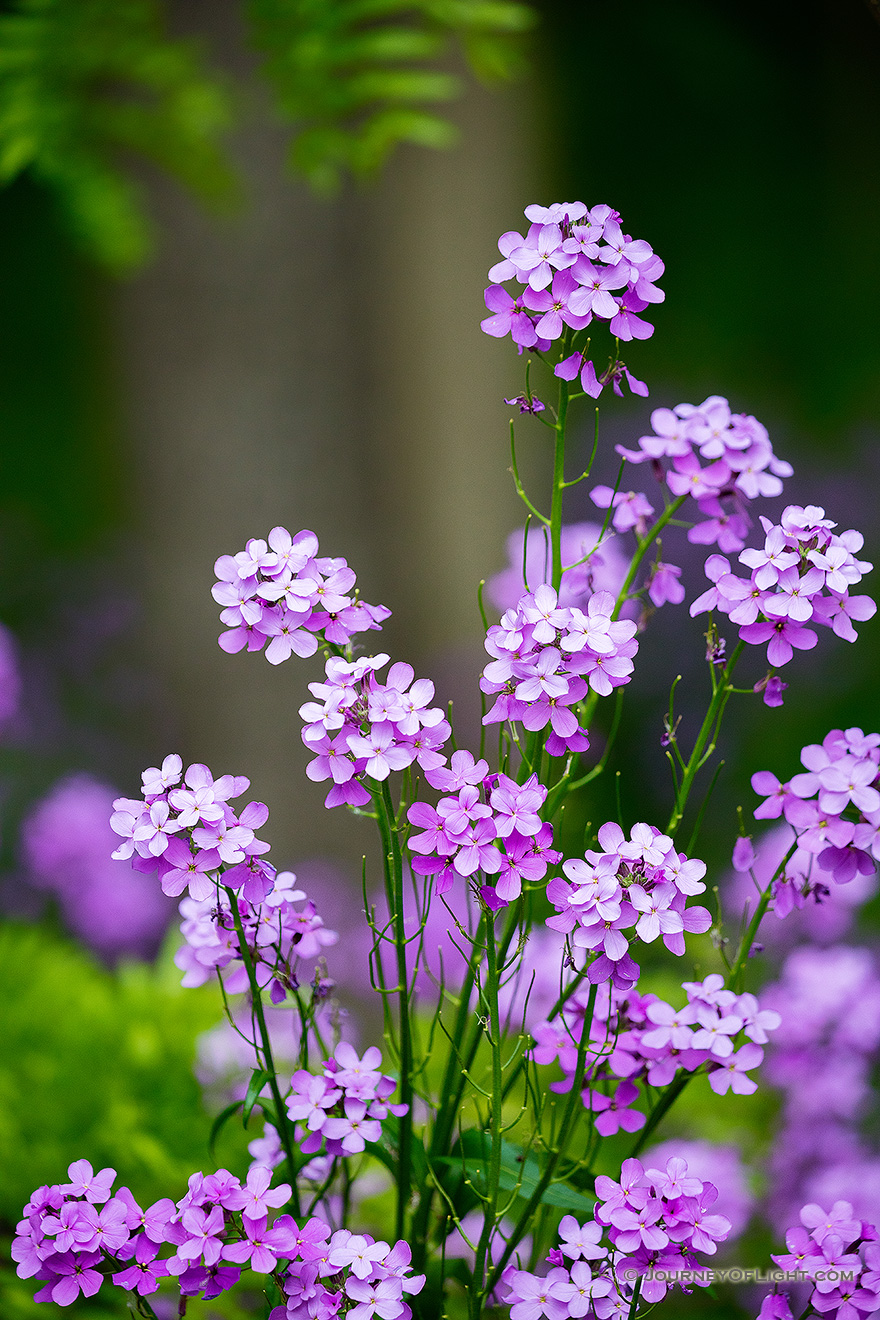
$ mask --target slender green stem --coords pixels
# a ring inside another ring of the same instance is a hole
[[[336,1176],[339,1163],[339,1158],[334,1158],[331,1163],[329,1171],[324,1181],[315,1193],[311,1202],[305,1212],[305,1218],[308,1219],[312,1216],[317,1206],[321,1201],[331,1185]]]
[[[642,1278],[640,1275],[636,1281],[628,1315],[628,1320],[635,1320],[641,1293]]]
[[[728,975],[726,984],[727,988],[736,991],[743,971],[748,960],[754,940],[772,895],[772,890],[776,879],[784,874],[785,868],[797,849],[799,840],[796,838],[777,867],[771,880],[762,893],[756,906],[755,911],[743,936],[736,959]]]
[[[470,1003],[477,971],[483,952],[481,945],[475,940],[471,958],[466,969],[451,1035],[443,1080],[440,1090],[440,1106],[433,1127],[428,1152],[429,1160],[446,1154],[454,1127],[458,1100],[465,1084],[461,1059],[463,1042],[470,1014]],[[413,1219],[412,1231],[413,1269],[423,1273],[434,1189],[431,1184],[422,1189],[419,1204]]]
[[[612,617],[616,619],[623,604],[627,599],[639,569],[648,551],[659,534],[687,499],[687,494],[677,498],[665,509],[658,519],[646,533],[644,537],[639,538],[638,546],[632,560],[626,577],[619,593]]]
[[[229,901],[241,955],[249,981],[253,1007],[259,1028],[263,1058],[276,1113],[278,1133],[284,1149],[290,1172],[294,1216],[300,1215],[299,1198],[296,1183],[297,1168],[291,1144],[287,1115],[278,1084],[277,1075],[263,1007],[261,991],[256,978],[256,971],[244,930],[236,896],[232,888],[224,887]]]
[[[509,1238],[504,1251],[494,1267],[486,1288],[487,1295],[494,1289],[508,1261],[527,1230],[531,1219],[554,1175],[558,1165],[565,1152],[577,1121],[583,1108],[581,1093],[590,1041],[590,1025],[592,1024],[598,987],[594,985],[590,989],[576,1066],[566,1107],[560,1126],[558,1140],[555,1148],[550,1154],[542,1174],[526,1204]]]
[[[446,1107],[448,1118],[446,1127],[442,1130],[438,1119],[430,1149],[431,1154],[435,1156],[444,1153],[464,1091],[469,1080],[469,1074],[483,1036],[483,1026],[478,1017],[473,1020],[470,1038],[465,1046],[464,1038],[468,1017],[469,995],[464,1004],[465,1011],[460,1034],[454,1040],[448,1062],[446,1080],[450,1085]],[[503,964],[513,937],[519,923],[520,903],[508,907],[506,923],[498,947],[497,956],[499,965]],[[483,946],[476,941],[469,971],[471,975],[470,986],[473,986],[476,970],[485,951]],[[459,1009],[460,1018],[462,1004]]]
[[[144,1296],[137,1296],[129,1303],[133,1312],[145,1318],[145,1320],[157,1320],[156,1313]]]
[[[513,477],[516,491],[518,495],[533,516],[546,526],[550,526],[550,521],[536,508],[527,495],[519,474],[516,456],[515,437],[515,428],[513,420],[510,421],[509,428],[511,459],[511,473]]]
[[[684,1073],[679,1077],[672,1081],[665,1090],[663,1095],[648,1115],[645,1127],[641,1131],[629,1154],[629,1158],[637,1156],[644,1146],[656,1128],[695,1074],[691,1073]]]
[[[641,564],[656,538],[688,497],[682,495],[669,505],[643,537],[639,538],[636,551],[631,561],[626,577],[618,595],[611,617],[615,620],[619,619],[620,612],[629,595]],[[591,690],[583,706],[583,724],[588,730],[591,725],[599,699],[597,693]]]
[[[725,707],[733,690],[730,679],[745,643],[739,641],[723,670],[720,680],[716,683],[714,693],[696,740],[690,757],[684,769],[676,797],[676,802],[665,832],[672,838],[683,817],[690,791],[696,774],[713,752]]]
[[[472,1081],[471,1072],[484,1032],[480,1018],[471,1019],[470,1003],[477,972],[485,951],[478,932],[474,940],[472,955],[467,968],[450,1040],[443,1082],[440,1090],[441,1104],[434,1125],[428,1150],[429,1161],[445,1155],[448,1151],[465,1089]],[[413,1221],[412,1240],[414,1269],[422,1271],[425,1257],[434,1187],[430,1186],[422,1190],[418,1208]],[[507,908],[506,922],[497,949],[497,964],[503,966],[513,937],[520,923],[522,901]],[[469,1020],[472,1028],[469,1039],[465,1040]]]
[[[625,689],[621,686],[615,690],[615,708],[611,725],[600,760],[587,773],[576,780],[572,780],[573,766],[553,787],[548,794],[543,813],[546,820],[552,820],[555,813],[565,796],[585,786],[600,775],[605,769],[613,747],[620,724]]]
[[[576,976],[562,992],[546,1016],[546,1021],[552,1022],[562,1009],[569,999],[580,986],[587,971],[586,967],[578,972]],[[509,1094],[527,1064],[527,1061],[523,1055],[516,1063],[504,1086],[504,1099]]]
[[[497,1209],[501,1170],[503,1107],[502,1047],[498,998],[499,986],[498,962],[493,912],[487,910],[484,915],[484,926],[486,937],[486,961],[485,996],[488,1000],[489,1040],[492,1059],[492,1099],[490,1113],[490,1146],[487,1176],[487,1195],[482,1232],[477,1247],[473,1278],[475,1287],[472,1291],[470,1301],[473,1318],[478,1317],[488,1289],[483,1286],[490,1244],[497,1225]]]
[[[565,482],[565,458],[566,424],[569,396],[569,386],[567,381],[560,380],[558,411],[555,431],[554,466],[550,525],[552,564],[552,588],[558,592],[560,588],[563,568],[561,551],[562,501]]]
[[[397,822],[388,784],[384,782],[373,790],[373,796],[383,847],[383,864],[389,913],[394,926],[394,940],[397,964],[399,1013],[398,1040],[401,1103],[407,1107],[400,1120],[397,1182],[396,1237],[403,1238],[405,1217],[411,1194],[411,1164],[413,1081],[413,1056],[408,979],[406,961],[406,941],[403,888],[403,866]]]
[[[776,879],[783,874],[786,866],[798,847],[796,839],[774,872],[773,876],[762,893],[751,920],[743,936],[737,957],[726,979],[725,988],[739,993],[739,983],[762,919],[766,913]],[[649,1114],[646,1125],[641,1131],[630,1153],[630,1157],[637,1156],[656,1128],[696,1073],[687,1073],[672,1082]]]

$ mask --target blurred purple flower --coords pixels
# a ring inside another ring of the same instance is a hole
[[[19,670],[16,643],[11,633],[0,624],[0,731],[2,731],[18,712],[21,694],[21,679]]]
[[[628,557],[618,546],[616,536],[607,533],[601,548],[591,554],[601,537],[601,526],[590,522],[564,525],[561,530],[561,553],[565,569],[558,595],[558,606],[586,608],[590,597],[597,591],[610,590],[615,597],[622,586],[628,567]],[[499,611],[515,608],[524,591],[523,572],[524,531],[521,527],[509,536],[506,543],[509,566],[490,579],[487,585],[487,597]],[[550,558],[549,541],[540,529],[530,525],[525,565],[529,589],[534,592],[539,586],[550,582]],[[624,607],[621,617],[632,617],[633,609]]]
[[[84,773],[59,781],[23,822],[21,846],[23,859],[33,886],[55,895],[69,930],[105,959],[112,961],[124,956],[153,956],[174,911],[152,877],[135,871],[126,863],[113,860],[110,855],[118,841],[109,824],[116,791]]]

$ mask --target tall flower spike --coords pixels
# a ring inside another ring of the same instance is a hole
[[[665,295],[654,282],[664,273],[664,264],[644,240],[634,240],[622,231],[620,215],[605,204],[589,209],[581,202],[526,207],[525,216],[532,221],[525,236],[511,230],[500,237],[498,245],[502,259],[489,270],[490,287],[485,290],[485,304],[491,315],[482,321],[483,332],[498,338],[509,335],[520,348],[548,352],[566,332],[584,330],[594,321],[607,322],[612,336],[624,341],[649,338],[654,327],[640,315],[653,303],[663,302]],[[582,389],[593,398],[610,382],[619,395],[623,379],[638,394],[647,395],[647,387],[630,375],[623,363],[615,360],[598,374],[591,358],[578,350],[555,367],[556,376],[570,380],[580,375]],[[512,294],[499,286],[512,281],[521,287]]]

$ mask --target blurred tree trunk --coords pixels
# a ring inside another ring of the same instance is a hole
[[[397,157],[376,186],[329,203],[314,199],[284,169],[284,133],[262,112],[265,96],[250,73],[256,112],[236,145],[247,187],[246,208],[231,221],[207,218],[168,185],[151,187],[162,238],[158,260],[120,292],[118,313],[139,527],[133,574],[145,601],[144,646],[177,703],[182,756],[253,778],[253,794],[270,805],[273,857],[280,866],[317,854],[355,860],[367,845],[367,832],[347,812],[324,812],[322,787],[305,780],[298,709],[320,669],[316,661],[271,667],[261,655],[227,656],[217,648],[218,610],[211,597],[213,560],[277,525],[315,530],[324,553],[344,555],[356,570],[364,598],[389,605],[396,613],[383,633],[363,638],[369,650],[387,649],[427,673],[433,654],[474,641],[480,630],[475,594],[478,580],[501,564],[504,537],[520,517],[507,472],[505,394],[520,388],[516,357],[481,334],[482,294],[497,235],[517,223],[526,200],[523,95],[472,88],[458,111],[462,145],[447,155],[407,149]],[[237,77],[254,65],[229,14],[215,5],[186,3],[179,11],[187,27],[209,33]],[[173,749],[156,745],[155,759]]]

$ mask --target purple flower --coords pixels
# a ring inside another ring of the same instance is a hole
[[[95,1174],[90,1163],[86,1160],[82,1159],[71,1164],[68,1169],[69,1183],[61,1185],[60,1190],[73,1196],[84,1198],[92,1204],[103,1205],[110,1197],[112,1184],[116,1176],[116,1170],[106,1168]]]
[[[680,581],[681,569],[673,565],[658,561],[653,567],[648,585],[648,594],[653,604],[658,608],[667,603],[679,604],[684,600],[685,594],[684,588]]]
[[[524,393],[511,398],[505,398],[504,401],[508,406],[514,406],[518,407],[521,414],[529,414],[536,415],[546,410],[543,402],[534,395],[527,397]]]
[[[757,1089],[757,1083],[745,1074],[760,1064],[763,1058],[763,1051],[759,1046],[750,1043],[742,1046],[736,1053],[731,1055],[723,1064],[718,1064],[709,1074],[709,1083],[716,1094],[723,1095],[731,1088],[736,1094],[744,1095],[751,1094]]]
[[[152,1294],[158,1290],[159,1280],[169,1276],[166,1261],[157,1259],[161,1244],[152,1241],[144,1234],[140,1234],[119,1249],[116,1254],[120,1259],[133,1261],[129,1268],[111,1274],[113,1283],[129,1291],[136,1291],[143,1296]]]

